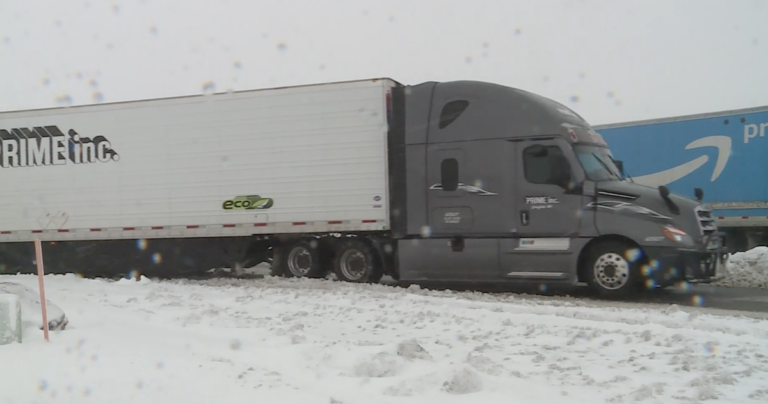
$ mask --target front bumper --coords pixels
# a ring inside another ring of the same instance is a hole
[[[646,282],[664,287],[669,286],[677,282],[684,281],[690,283],[710,283],[715,279],[720,268],[725,265],[725,257],[726,251],[724,233],[717,232],[707,237],[704,245],[711,247],[706,249],[685,249],[670,247],[649,247],[643,248],[648,259],[648,264],[643,267],[642,272]]]

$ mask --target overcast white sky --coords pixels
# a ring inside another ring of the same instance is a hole
[[[0,110],[8,110],[117,101],[201,93],[208,82],[215,92],[387,76],[406,84],[462,79],[489,81],[533,91],[568,104],[595,124],[768,105],[768,1],[756,0],[385,0],[212,0],[0,0]]]

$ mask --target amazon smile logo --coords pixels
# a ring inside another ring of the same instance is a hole
[[[634,182],[643,185],[654,187],[671,183],[676,181],[690,174],[702,166],[709,161],[709,156],[703,155],[692,160],[669,169],[655,173],[633,178]],[[705,147],[715,147],[718,151],[715,167],[710,180],[714,182],[722,173],[726,166],[731,154],[732,144],[732,139],[727,136],[717,135],[719,136],[710,136],[698,139],[688,144],[685,148],[687,150]]]

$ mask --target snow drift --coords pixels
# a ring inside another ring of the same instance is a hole
[[[0,281],[0,294],[10,294],[17,295],[20,300],[22,312],[22,328],[28,328],[33,327],[37,329],[42,329],[43,327],[41,302],[38,291],[17,283],[4,281]],[[49,328],[51,330],[65,329],[68,323],[68,320],[63,310],[48,299],[46,299],[46,305]]]
[[[726,266],[719,275],[715,285],[734,287],[757,288],[768,289],[768,247],[764,246],[759,246],[745,252],[741,252],[735,253],[729,256]]]

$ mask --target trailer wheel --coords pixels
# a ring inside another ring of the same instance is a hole
[[[280,247],[274,250],[274,259],[272,263],[272,274],[276,276],[318,278],[322,278],[325,274],[322,267],[319,251],[312,241],[299,240]]]
[[[610,298],[628,297],[639,291],[640,267],[641,261],[634,262],[626,258],[628,252],[636,248],[626,243],[618,241],[606,241],[593,246],[585,263],[586,267],[584,271],[587,275],[587,282],[592,291],[603,297]]]
[[[359,283],[363,283],[368,282],[375,283],[379,282],[383,275],[381,266],[374,248],[359,240],[353,239],[341,241],[334,258],[334,271],[338,279],[343,281]]]

